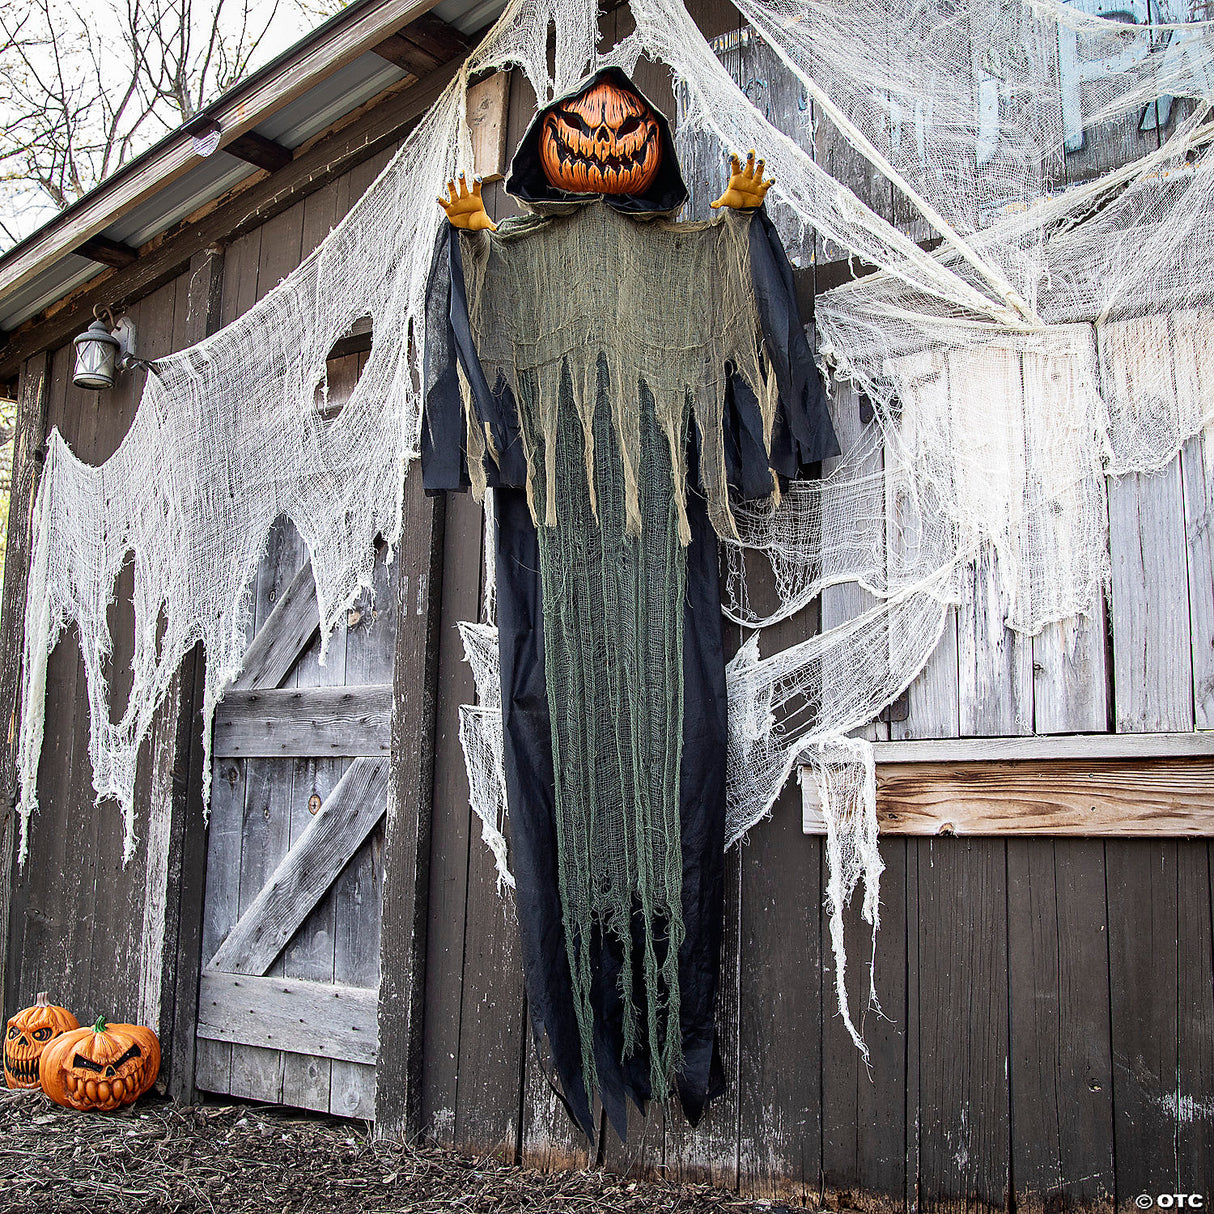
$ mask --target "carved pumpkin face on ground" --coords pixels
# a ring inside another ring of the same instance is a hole
[[[601,80],[580,93],[553,106],[544,118],[540,137],[540,158],[548,183],[562,190],[577,193],[641,195],[653,181],[662,162],[659,126],[650,107],[637,94],[610,80]]]
[[[150,1028],[123,1024],[108,1024],[102,1016],[93,1027],[66,1033],[52,1042],[43,1055],[40,1080],[43,1091],[58,1104],[84,1111],[110,1111],[131,1103],[152,1086],[159,1071],[161,1052],[157,1037]]]
[[[62,1033],[79,1027],[76,1018],[64,1008],[49,1004],[46,992],[40,992],[34,1005],[18,1013],[7,1022],[4,1044],[4,1072],[8,1088],[33,1088],[39,1086],[39,1069],[40,1059],[47,1045]]]

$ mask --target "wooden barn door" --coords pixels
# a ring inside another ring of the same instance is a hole
[[[257,575],[252,635],[242,674],[219,708],[214,725],[212,787],[197,1041],[196,1086],[207,1091],[370,1119],[374,1114],[384,819],[390,784],[389,755],[395,625],[389,569],[381,553],[376,564],[375,593],[363,596],[330,640],[325,666],[319,664],[318,613],[311,570],[302,541],[290,521],[279,519]]]

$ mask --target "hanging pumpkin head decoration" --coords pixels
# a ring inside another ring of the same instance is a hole
[[[19,1012],[7,1021],[4,1044],[4,1073],[8,1088],[34,1088],[39,1086],[39,1073],[40,1059],[49,1043],[63,1033],[79,1027],[77,1019],[64,1008],[49,1003],[47,993],[40,992],[34,1005]]]
[[[159,1072],[161,1053],[157,1036],[150,1028],[125,1024],[108,1024],[103,1016],[91,1027],[68,1032],[53,1041],[43,1055],[40,1080],[43,1092],[58,1104],[84,1111],[110,1111],[131,1103],[152,1086]]]
[[[661,163],[661,142],[659,125],[651,108],[637,93],[611,78],[599,78],[581,92],[552,106],[544,117],[539,142],[540,159],[549,184],[567,192],[619,195],[641,195],[653,183]]]

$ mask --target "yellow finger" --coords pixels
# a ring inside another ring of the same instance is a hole
[[[482,196],[482,180],[478,177],[474,179],[472,190],[472,195],[478,198]]]
[[[756,179],[761,181],[764,173],[765,162],[763,159],[759,159],[755,165],[755,175]]]
[[[448,181],[447,187],[448,193],[451,201],[454,202],[458,196],[454,177]]]
[[[731,153],[730,158],[730,163],[731,173],[735,175],[739,173],[741,169],[740,161],[736,153]]]
[[[751,149],[748,154],[746,164],[746,173],[749,177],[753,175],[755,158],[755,153],[754,149]]]

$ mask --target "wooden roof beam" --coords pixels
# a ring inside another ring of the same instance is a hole
[[[293,160],[293,152],[284,146],[253,131],[249,131],[221,145],[221,150],[241,160],[271,172],[283,168]]]
[[[465,54],[469,47],[469,41],[452,26],[430,13],[425,13],[371,48],[374,53],[412,75],[421,77],[453,58]]]
[[[138,251],[129,246],[98,235],[81,243],[72,251],[77,255],[116,269],[122,269],[134,263],[138,256]]]

